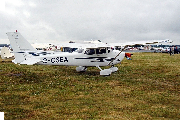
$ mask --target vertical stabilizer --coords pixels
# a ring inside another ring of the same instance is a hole
[[[12,62],[16,63],[20,63],[24,61],[25,59],[26,61],[26,55],[27,53],[25,52],[29,52],[36,51],[36,49],[32,47],[30,43],[18,32],[17,31],[15,32],[10,32],[6,33],[8,37],[9,41],[10,39],[10,44],[13,50],[14,56],[15,56],[15,60]]]

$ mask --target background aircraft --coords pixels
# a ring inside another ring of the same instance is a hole
[[[1,57],[2,59],[6,59],[14,57],[14,55],[8,47],[3,47],[1,50]]]

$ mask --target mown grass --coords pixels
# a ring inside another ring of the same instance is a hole
[[[5,113],[5,119],[180,119],[180,55],[169,56],[169,54],[153,53],[134,53],[132,62],[124,59],[121,65],[118,65],[119,71],[107,77],[100,76],[97,68],[92,67],[88,68],[88,71],[83,73],[78,73],[75,71],[75,67],[59,66],[46,66],[36,65],[32,66],[24,65],[17,65],[12,63],[8,60],[4,61],[0,60],[0,111]]]

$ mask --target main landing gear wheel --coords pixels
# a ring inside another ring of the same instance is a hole
[[[76,67],[76,71],[79,72],[85,72],[87,69],[87,67],[79,66],[80,67]]]
[[[102,70],[99,66],[95,66],[98,67],[100,70],[100,75],[105,76],[110,76],[112,72],[115,72],[119,69],[116,67],[112,66],[111,68]]]
[[[119,69],[116,67],[112,66],[112,67],[108,69],[112,70],[112,72],[115,72]]]

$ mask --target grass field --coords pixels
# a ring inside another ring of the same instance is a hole
[[[75,67],[63,66],[43,66],[37,65],[31,66],[14,64],[7,60],[5,61],[0,60],[0,112],[5,112],[5,119],[80,119],[156,119],[180,119],[180,55],[169,56],[169,54],[153,53],[135,53],[132,57],[133,60],[129,60],[124,59],[122,63],[118,65],[119,71],[115,73],[111,74],[111,76],[105,77],[99,75],[99,69],[94,67],[90,67],[87,72],[82,73],[78,73],[75,71]]]

